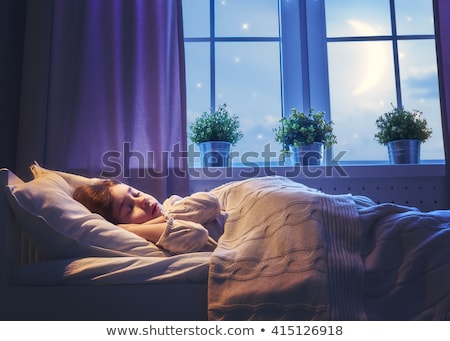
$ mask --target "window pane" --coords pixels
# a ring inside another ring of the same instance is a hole
[[[378,116],[391,108],[391,103],[396,103],[396,97],[391,42],[341,42],[341,43],[328,43],[330,88],[330,107],[332,119],[335,123],[334,129],[339,143],[333,148],[335,156],[342,151],[347,151],[342,161],[357,160],[387,160],[388,156],[384,146],[380,146],[373,137],[376,132],[375,120]]]
[[[184,36],[189,38],[198,37],[210,37],[210,9],[209,4],[210,0],[183,0],[183,24]]]
[[[434,34],[433,9],[432,0],[396,0],[395,5],[397,28],[397,33],[400,35],[427,34]]]
[[[432,138],[421,145],[421,159],[444,159],[444,153],[442,137],[442,132],[440,116],[440,103],[434,40],[413,40],[409,41],[400,41],[398,45],[399,49],[401,85],[404,109],[419,110],[423,112],[423,117],[426,118],[430,126],[433,130]]]
[[[258,157],[253,157],[249,160],[253,162],[257,160],[262,161],[262,153],[266,144],[271,143],[276,146],[271,149],[277,152],[281,148],[274,140],[273,128],[278,124],[281,114],[280,57],[278,43],[264,42],[245,43],[241,42],[231,43],[217,43],[216,48],[216,105],[226,103],[231,112],[239,116],[244,138],[236,146],[234,150],[239,152],[242,157],[245,152],[258,153]]]
[[[216,22],[216,36],[223,37],[245,37],[249,36],[256,37],[278,37],[278,0],[215,0]]]
[[[186,43],[185,46],[186,70],[186,81],[187,103],[187,118],[188,122],[192,122],[194,118],[204,111],[209,111],[210,95],[210,69],[209,65],[210,61],[209,52],[209,43]]]
[[[327,28],[327,37],[371,36],[391,35],[390,13],[389,0],[325,0],[325,4]]]

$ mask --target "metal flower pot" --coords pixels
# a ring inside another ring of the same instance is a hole
[[[299,165],[320,165],[322,161],[324,148],[323,143],[318,142],[314,142],[310,145],[305,145],[297,147],[293,146],[290,147],[293,155],[294,164]]]
[[[210,141],[208,142],[204,142],[199,144],[200,153],[203,167],[228,167],[230,164],[230,156],[232,144],[228,142],[220,141]]]
[[[421,144],[419,140],[411,140],[405,139],[407,140],[402,140],[392,141],[387,144],[389,156],[390,164],[416,164],[420,162],[420,144]]]

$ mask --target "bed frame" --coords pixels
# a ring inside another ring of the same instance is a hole
[[[195,284],[156,284],[105,286],[20,286],[17,279],[20,267],[29,263],[39,261],[39,254],[27,238],[15,225],[15,218],[9,206],[5,191],[1,188],[0,198],[0,320],[121,320],[166,320],[170,321],[183,320],[190,321],[207,319],[207,283]],[[393,202],[417,207],[422,210],[447,209],[449,205],[447,191],[447,180],[442,167],[423,165],[426,169],[426,176],[416,176],[410,166],[390,168],[386,171],[387,177],[375,179],[364,170],[364,177],[356,174],[340,179],[322,177],[315,179],[299,178],[293,179],[332,194],[347,193],[366,195],[379,202]],[[207,190],[224,183],[238,178],[237,174],[219,176],[213,180],[207,176],[200,175],[191,179],[191,192]],[[0,169],[0,187],[22,181],[7,169]],[[268,174],[253,174],[254,177]],[[232,171],[239,172],[239,168]]]
[[[154,284],[103,286],[22,286],[18,284],[18,272],[21,266],[32,262],[39,261],[39,254],[28,239],[15,225],[15,218],[9,206],[4,188],[5,184],[12,184],[23,181],[7,169],[0,169],[0,182],[2,189],[0,195],[0,215],[1,219],[0,236],[0,320],[39,320],[60,321],[64,320],[77,321],[81,320],[118,321],[125,320],[144,321],[158,320],[177,321],[182,320],[186,321],[207,320],[207,283],[173,284]]]

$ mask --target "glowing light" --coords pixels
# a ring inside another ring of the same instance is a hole
[[[200,82],[196,83],[196,85],[197,88],[202,88],[203,86],[204,85]]]
[[[373,88],[380,80],[385,70],[387,63],[387,47],[382,43],[367,43],[365,46],[366,57],[365,58],[366,64],[359,83],[355,89],[353,94],[358,95],[366,92]],[[348,20],[348,22],[360,36],[370,36],[377,35],[378,31],[368,24],[357,20]]]
[[[265,122],[269,124],[270,125],[271,125],[278,122],[280,118],[280,117],[272,115],[266,115],[265,118]]]
[[[247,23],[243,23],[241,27],[242,27],[243,30],[248,30],[249,28],[249,24]]]

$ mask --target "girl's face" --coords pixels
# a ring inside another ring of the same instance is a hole
[[[119,184],[111,187],[112,202],[114,215],[119,223],[126,224],[140,224],[158,217],[162,215],[161,205],[153,196],[140,192],[134,188],[124,184]]]

